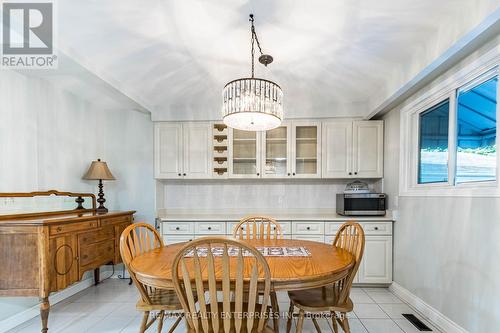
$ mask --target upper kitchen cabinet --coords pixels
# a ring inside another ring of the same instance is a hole
[[[212,158],[212,128],[210,123],[155,123],[155,177],[161,179],[190,179],[211,178],[212,174],[211,166]]]
[[[229,178],[260,178],[261,174],[261,132],[244,131],[230,128],[229,133],[228,162],[229,160]]]
[[[290,144],[291,140],[291,127],[285,124],[285,125],[279,127],[262,133],[263,140],[262,145],[262,159],[263,163],[262,168],[262,178],[287,178],[291,176],[292,172],[291,159],[290,160],[291,150]]]
[[[321,178],[321,122],[297,121],[292,122],[291,143],[291,164],[292,178]]]
[[[383,177],[383,121],[355,121],[353,124],[353,169],[354,177],[361,178],[379,178]]]
[[[324,122],[323,127],[322,164],[323,178],[379,178],[383,177],[383,121],[341,121],[337,122]]]

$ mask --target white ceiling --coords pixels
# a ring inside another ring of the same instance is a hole
[[[458,39],[481,22],[499,6],[499,0],[316,0],[312,1],[286,0],[210,0],[179,0],[175,1],[145,0],[66,0],[58,2],[58,40],[60,49],[150,111],[155,120],[220,119],[221,89],[227,81],[250,74],[248,13],[255,13],[256,27],[264,52],[273,55],[275,61],[267,68],[257,64],[256,76],[274,79],[285,91],[285,117],[365,116],[448,48]]]

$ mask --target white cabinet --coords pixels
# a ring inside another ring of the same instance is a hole
[[[211,167],[212,166],[211,131],[211,125],[208,123],[155,123],[155,177],[162,179],[188,179],[211,178],[212,174]]]
[[[379,178],[383,177],[383,121],[355,121],[353,124],[353,172],[355,177],[362,178]]]
[[[230,178],[260,178],[261,174],[261,144],[262,132],[257,132],[245,131],[229,128],[229,137],[228,158],[229,166],[228,170]]]
[[[365,248],[364,253],[357,276],[359,283],[372,283],[376,284],[387,283],[392,283],[392,236],[366,236],[365,241]]]
[[[262,159],[262,178],[286,178],[290,177],[292,172],[291,153],[291,126],[288,124],[283,124],[282,126],[262,133],[262,144],[261,148],[262,154],[261,161]]]
[[[352,121],[341,121],[337,122],[329,122],[323,124],[322,153],[323,168],[322,172],[323,178],[348,178],[352,172]]]
[[[183,170],[182,149],[183,146],[182,141],[182,123],[156,123],[154,130],[154,140],[155,174],[155,178],[181,178]]]
[[[337,121],[323,123],[322,160],[322,174],[323,178],[379,178],[383,177],[383,121]]]
[[[301,121],[292,121],[291,142],[291,168],[293,178],[321,178],[321,122]]]

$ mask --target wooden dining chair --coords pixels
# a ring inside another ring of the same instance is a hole
[[[177,254],[172,265],[172,276],[173,284],[184,310],[189,333],[250,333],[273,332],[266,324],[270,309],[267,304],[271,287],[271,276],[269,267],[262,254],[253,247],[239,240],[219,237],[204,237],[187,243]],[[258,302],[260,293],[262,293],[262,301]],[[198,307],[194,302],[198,298]]]
[[[337,321],[346,333],[350,332],[347,313],[353,311],[353,303],[349,296],[353,280],[358,270],[363,255],[365,243],[365,236],[362,227],[357,222],[349,221],[342,225],[338,231],[332,245],[348,251],[353,255],[355,262],[347,276],[331,285],[318,288],[288,292],[290,300],[290,307],[287,325],[287,333],[289,333],[291,328],[291,322],[294,308],[297,307],[299,310],[296,332],[301,333],[305,316],[305,312],[312,313],[318,313],[328,311],[332,317],[332,325],[335,333],[338,333]],[[313,315],[312,317],[313,323],[318,333],[321,333],[319,325]],[[339,316],[335,315],[337,311],[341,314]]]
[[[127,227],[123,232],[120,238],[120,252],[123,262],[140,293],[141,298],[136,305],[137,310],[145,313],[140,327],[140,333],[145,332],[158,318],[158,323],[157,332],[160,333],[163,327],[163,323],[166,313],[182,310],[182,306],[174,290],[158,289],[140,282],[136,277],[136,275],[130,267],[130,263],[135,257],[155,249],[164,246],[161,237],[158,233],[151,225],[144,223],[136,223]],[[170,329],[169,333],[173,332],[183,317],[181,313]],[[159,312],[158,316],[154,315],[150,321],[149,316],[152,311]]]
[[[240,221],[233,229],[233,237],[240,239],[282,239],[283,237],[282,230],[280,224],[274,219],[270,217],[264,216],[249,216],[240,220]]]
[[[244,240],[245,239],[262,239],[266,240],[275,239],[283,239],[283,233],[280,224],[273,218],[266,216],[249,216],[240,220],[240,222],[233,228],[233,237]],[[272,288],[270,293],[271,301],[271,305],[274,313],[273,316],[273,328],[277,333],[279,330],[279,315],[280,311],[276,293]]]

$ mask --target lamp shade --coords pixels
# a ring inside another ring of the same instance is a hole
[[[108,167],[106,162],[102,162],[99,158],[97,161],[93,161],[90,166],[87,172],[83,177],[83,179],[92,180],[115,180],[115,178],[112,174]]]

